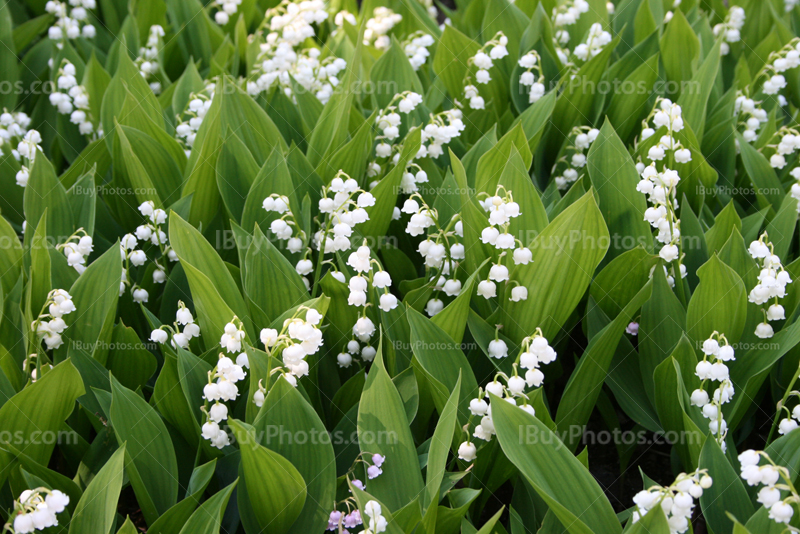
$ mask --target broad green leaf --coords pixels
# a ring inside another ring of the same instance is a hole
[[[613,240],[609,248],[608,260],[612,259],[626,251],[642,245],[649,251],[652,247],[652,229],[643,216],[647,206],[645,195],[636,195],[636,186],[640,179],[634,163],[621,139],[607,118],[595,142],[591,146],[587,159],[588,172],[593,186],[599,197],[599,209],[603,215]]]
[[[57,365],[34,383],[29,385],[5,402],[0,409],[0,447],[8,440],[18,450],[40,464],[47,465],[54,449],[56,440],[42,438],[50,433],[57,437],[64,427],[64,422],[74,409],[76,399],[85,393],[83,382],[79,373],[70,360]],[[13,456],[3,451],[0,455],[0,461],[4,467],[13,460]],[[16,443],[21,435],[23,443]]]
[[[42,157],[36,158],[31,169],[28,183],[24,190],[24,198],[23,202],[25,218],[31,225],[37,225],[42,216],[47,212],[47,226],[48,238],[55,243],[64,243],[75,229],[73,225],[73,216],[66,190],[63,185],[59,182],[52,164],[43,154],[39,153]]]
[[[726,511],[735,512],[736,516],[743,521],[747,521],[754,513],[753,506],[743,481],[739,474],[722,451],[713,436],[707,436],[699,460],[700,468],[708,469],[709,473],[713,478],[714,482],[710,489],[705,490],[700,498],[700,503],[705,519],[714,532],[731,532],[733,527],[732,521],[726,516]]]
[[[401,398],[384,367],[382,351],[380,345],[367,378],[359,405],[358,416],[358,433],[360,450],[367,455],[380,454],[392,462],[392,468],[386,467],[382,475],[369,481],[371,493],[391,509],[397,510],[415,498],[422,492],[424,488],[413,439]]]
[[[285,457],[259,444],[251,427],[245,425],[232,418],[230,423],[240,447],[242,461],[241,465],[248,496],[259,528],[266,529],[277,534],[282,534],[288,532],[303,510],[307,498],[306,485],[300,473]]]
[[[69,327],[63,335],[67,347],[65,352],[70,355],[79,352],[94,357],[103,364],[106,360],[107,344],[110,340],[119,297],[119,290],[122,273],[122,264],[117,243],[114,243],[102,256],[90,264],[69,290],[77,311],[65,318]]]
[[[765,156],[756,150],[751,144],[746,142],[737,131],[736,136],[741,148],[741,157],[746,172],[754,187],[759,207],[763,208],[771,205],[775,211],[779,210],[785,193],[783,187],[774,170]]]
[[[309,296],[301,277],[295,270],[293,266],[264,235],[257,225],[254,234],[246,255],[245,264],[244,287],[248,298],[266,314],[267,322],[270,322],[287,310],[308,300]]]
[[[452,445],[454,432],[458,424],[458,410],[461,387],[461,376],[460,373],[456,384],[441,414],[431,439],[428,455],[425,495],[425,506],[436,506],[435,498],[440,494],[441,485],[445,472],[447,459]]]
[[[441,328],[418,312],[410,308],[406,311],[411,333],[411,347],[416,359],[428,375],[429,383],[432,387],[433,400],[440,414],[444,409],[445,404],[461,375],[461,388],[460,399],[467,399],[474,398],[479,387],[471,366],[464,353],[460,348]],[[466,420],[469,416],[467,406],[463,403],[459,407],[461,419]]]
[[[111,374],[112,401],[109,416],[119,444],[126,443],[126,471],[136,494],[137,500],[148,523],[152,522],[177,502],[178,486],[178,471],[175,451],[167,429],[158,413],[140,396],[120,384],[115,377]]]
[[[69,534],[109,534],[114,525],[119,496],[122,488],[126,448],[124,444],[118,448],[88,485],[76,507],[69,525]]]
[[[587,423],[596,403],[618,344],[627,326],[637,311],[651,295],[652,286],[648,284],[637,293],[613,321],[591,339],[590,343],[570,377],[558,407],[556,418],[560,432],[567,437],[566,446],[573,451],[578,444],[578,434],[572,431],[577,427],[583,427]]]
[[[552,339],[578,304],[590,282],[595,269],[605,255],[609,242],[609,234],[593,194],[589,192],[559,215],[537,236],[527,245],[533,252],[533,262],[526,265],[519,265],[512,271],[510,284],[517,283],[528,288],[529,296],[527,300],[518,302],[502,301],[502,314],[499,322],[504,324],[504,333],[517,343],[540,327],[547,339]]]
[[[661,56],[668,79],[679,84],[676,93],[679,94],[683,92],[683,83],[691,80],[694,72],[695,65],[700,53],[700,44],[697,36],[681,10],[675,10],[674,15],[666,27],[660,41]]]
[[[722,332],[731,343],[736,343],[742,334],[746,317],[747,292],[741,279],[735,271],[721,261],[716,254],[698,270],[700,282],[689,303],[686,316],[687,331],[692,339],[699,343],[705,340],[715,331]]]
[[[180,531],[180,534],[219,534],[224,512],[225,512],[230,497],[238,482],[238,479],[219,491],[201,505],[191,516]]]
[[[588,534],[593,532],[618,533],[622,530],[610,503],[590,472],[567,448],[562,446],[558,437],[534,416],[492,395],[492,415],[498,439],[503,451],[571,534]]]
[[[307,496],[301,513],[291,527],[290,532],[301,533],[322,531],[327,525],[330,509],[329,503],[336,499],[336,475],[334,451],[325,427],[316,412],[300,393],[285,380],[278,379],[270,389],[263,406],[253,424],[264,446],[283,456],[296,467],[305,481]],[[294,441],[285,439],[286,432],[295,437]]]
[[[254,334],[245,303],[240,291],[227,267],[210,243],[205,239],[199,231],[173,212],[169,215],[169,241],[182,263],[188,264],[209,281],[207,285],[199,281],[197,276],[189,275],[190,268],[187,272],[194,297],[194,292],[203,293],[215,292],[226,302],[228,307],[243,321],[249,333]],[[233,318],[232,315],[220,324],[209,325],[201,324],[205,331],[211,334],[213,338],[219,338],[225,324]],[[206,309],[210,313],[212,309]]]

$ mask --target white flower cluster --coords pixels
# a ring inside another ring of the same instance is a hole
[[[159,329],[156,329],[151,332],[150,340],[157,343],[162,344],[166,343],[171,333],[172,335],[171,344],[173,348],[180,347],[184,349],[189,349],[189,343],[191,339],[200,336],[200,328],[195,322],[191,312],[181,300],[177,303],[179,307],[176,313],[176,320],[173,326],[162,325]],[[182,325],[183,331],[180,330]]]
[[[792,477],[788,469],[774,463],[764,451],[756,451],[751,449],[745,451],[738,456],[741,470],[741,476],[749,486],[763,485],[758,494],[757,501],[769,510],[769,518],[777,523],[788,524],[793,515],[793,508],[792,504],[797,505],[800,501],[800,497],[792,482]],[[759,465],[762,458],[766,460],[767,464]],[[782,492],[787,493],[786,497],[782,498]]]
[[[30,116],[22,112],[10,112],[5,107],[0,115],[0,155],[4,155],[3,146],[7,143],[12,145],[11,152],[14,156],[18,161],[21,157],[14,146],[14,141],[19,141],[27,133],[27,129],[31,122]]]
[[[432,36],[422,31],[417,31],[407,37],[403,44],[404,51],[415,71],[419,70],[426,62],[430,54],[428,50],[435,42]]]
[[[643,128],[641,136],[642,141],[649,139],[662,128],[667,128],[667,134],[662,136],[648,151],[648,159],[654,162],[664,160],[670,151],[676,163],[687,163],[691,161],[691,151],[683,146],[675,139],[673,134],[682,131],[684,127],[682,116],[682,108],[668,99],[660,99],[648,118],[643,123]],[[651,128],[648,122],[652,119],[653,123]]]
[[[565,145],[564,150],[565,154],[558,159],[554,165],[551,174],[555,175],[554,180],[558,189],[563,191],[568,189],[570,185],[579,179],[585,172],[587,161],[586,153],[599,134],[599,129],[584,126],[582,127],[575,127],[570,133],[569,138],[570,142]]]
[[[21,164],[21,168],[16,174],[15,178],[17,185],[26,188],[30,174],[30,170],[36,157],[37,153],[42,151],[41,143],[43,139],[37,130],[28,130],[19,142],[16,149],[15,156]]]
[[[800,150],[800,132],[794,129],[786,127],[782,127],[779,131],[775,133],[773,137],[780,137],[780,142],[776,145],[769,144],[768,147],[774,149],[775,153],[770,158],[770,164],[773,168],[782,169],[786,166],[786,157],[792,155],[795,151]]]
[[[770,338],[774,335],[774,331],[768,321],[776,321],[785,319],[785,309],[778,303],[778,299],[784,298],[786,285],[792,283],[791,275],[783,266],[779,257],[774,254],[774,250],[765,231],[757,241],[752,241],[747,252],[759,263],[760,271],[758,277],[759,282],[751,291],[748,297],[749,301],[757,305],[767,304],[771,299],[774,303],[766,310],[762,310],[764,314],[764,321],[757,326],[755,333],[760,339]]]
[[[726,451],[727,424],[723,417],[722,405],[729,403],[734,394],[734,388],[729,376],[729,369],[725,363],[735,360],[734,349],[728,343],[724,335],[715,331],[708,339],[703,342],[702,349],[705,358],[696,365],[695,374],[701,379],[701,387],[693,391],[691,395],[691,403],[695,406],[701,408],[703,416],[709,420],[709,430],[715,437],[722,450]],[[708,381],[720,382],[711,399],[704,387]]]
[[[95,132],[89,105],[89,95],[85,87],[77,83],[75,66],[67,60],[64,60],[58,72],[57,85],[58,90],[50,94],[49,99],[52,105],[56,107],[61,114],[68,115],[71,123],[78,125],[80,133],[84,135],[91,135]],[[101,127],[94,138],[104,135]]]
[[[508,55],[508,51],[506,47],[508,43],[508,39],[502,32],[498,32],[492,39],[485,43],[473,57],[469,58],[467,63],[468,67],[464,82],[465,97],[469,102],[470,108],[475,109],[484,109],[485,105],[485,101],[479,94],[478,88],[472,84],[472,70],[470,67],[475,66],[477,70],[474,75],[476,83],[481,84],[488,84],[491,79],[489,71],[494,65],[493,61],[501,59]]]
[[[39,341],[43,341],[48,350],[58,349],[63,343],[61,334],[67,327],[63,317],[73,312],[76,308],[72,300],[72,296],[65,290],[61,289],[56,289],[49,292],[45,303],[42,312],[32,324],[31,329],[36,335]],[[48,313],[44,313],[45,307]]]
[[[129,275],[129,270],[131,265],[138,267],[144,265],[147,260],[147,255],[142,249],[138,248],[140,240],[144,243],[149,242],[160,249],[161,258],[153,260],[156,267],[152,276],[155,283],[164,283],[167,277],[166,266],[159,262],[165,257],[173,262],[178,261],[177,253],[168,246],[168,237],[162,226],[166,223],[167,215],[163,209],[155,208],[153,201],[146,201],[137,208],[150,221],[137,227],[134,234],[125,234],[120,242],[121,259],[125,262],[120,285],[120,297],[124,294],[126,287],[131,284]],[[146,303],[149,299],[149,292],[135,284],[131,286],[133,301],[139,303]]]
[[[344,59],[331,56],[321,59],[321,51],[317,48],[297,50],[289,41],[281,40],[276,32],[267,35],[267,42],[261,45],[260,52],[252,75],[253,79],[247,83],[247,90],[250,95],[255,96],[268,90],[275,85],[279,85],[286,95],[295,100],[291,85],[292,77],[307,91],[313,93],[320,102],[327,103],[339,83],[338,74],[347,67]]]
[[[55,44],[59,49],[63,48],[63,39],[75,39],[81,36],[85,38],[93,38],[96,34],[96,29],[92,24],[88,23],[89,11],[96,8],[96,0],[69,0],[69,8],[66,2],[55,0],[49,0],[45,6],[45,11],[55,16],[56,20],[53,26],[48,29],[48,37],[54,41],[59,41]]]
[[[685,163],[691,160],[691,151],[683,147],[674,138],[673,134],[682,130],[684,126],[681,107],[667,99],[660,99],[651,115],[654,128],[649,127],[649,118],[644,123],[645,127],[642,132],[642,140],[648,139],[663,128],[667,128],[665,133],[656,144],[650,147],[648,154],[651,163],[647,166],[640,162],[636,167],[642,178],[637,185],[637,191],[646,195],[651,206],[645,211],[644,218],[654,228],[658,230],[657,240],[664,245],[658,253],[667,264],[679,259],[680,221],[677,215],[678,204],[677,199],[677,187],[680,181],[678,172],[667,167],[667,162],[663,162],[661,172],[658,168],[658,163],[669,156],[668,161],[673,160],[678,163]],[[685,268],[681,264],[681,278],[686,276]]]
[[[203,120],[211,106],[215,92],[215,85],[210,83],[200,92],[191,94],[188,103],[187,108],[181,115],[177,117],[178,121],[176,128],[176,138],[183,147],[187,157],[189,157],[199,129],[202,124]]]
[[[387,107],[380,111],[376,119],[376,126],[382,131],[382,135],[377,136],[376,140],[384,140],[395,141],[400,135],[399,128],[402,122],[399,112],[407,115],[416,109],[417,106],[422,103],[422,96],[412,91],[405,91],[394,96]],[[391,147],[388,148],[379,144],[376,150],[380,157],[387,157],[391,152]]]
[[[159,60],[159,49],[162,47],[161,42],[165,34],[163,27],[159,25],[152,25],[149,30],[147,45],[140,48],[138,57],[136,58],[135,63],[145,81],[149,82],[149,86],[155,94],[159,94],[162,89],[160,81],[150,81],[152,77],[158,73],[160,67]]]
[[[268,353],[272,354],[280,351],[285,370],[277,369],[272,372],[283,372],[283,377],[293,386],[297,387],[297,378],[308,375],[309,367],[306,356],[314,354],[319,351],[323,343],[322,331],[319,327],[323,317],[316,309],[300,306],[293,317],[285,320],[280,332],[272,328],[261,329],[260,339]],[[260,407],[263,403],[264,396],[266,391],[259,381],[259,388],[253,400],[256,405]],[[304,314],[304,318],[299,317]]]
[[[518,203],[514,202],[512,192],[506,190],[499,185],[494,196],[489,196],[482,202],[482,206],[488,214],[488,226],[482,230],[481,241],[485,244],[489,244],[501,251],[498,261],[491,266],[487,279],[478,283],[477,294],[487,299],[497,296],[497,290],[495,282],[505,282],[509,280],[509,269],[501,263],[507,251],[513,249],[512,257],[515,265],[526,265],[532,261],[532,252],[509,232],[510,222],[521,214]],[[511,301],[527,300],[527,288],[518,286],[512,289]]]
[[[553,10],[553,14],[552,18],[555,27],[554,42],[556,51],[561,63],[567,63],[569,52],[569,48],[564,48],[569,42],[571,37],[567,27],[575,24],[583,13],[589,12],[590,6],[586,0],[571,0],[557,6]]]
[[[594,23],[590,28],[587,37],[586,42],[582,43],[575,47],[573,53],[580,61],[587,61],[601,52],[605,46],[611,42],[612,38],[611,34],[604,30],[600,23]]]
[[[220,423],[228,419],[228,408],[223,402],[235,400],[240,395],[236,383],[246,378],[245,368],[249,368],[249,361],[246,353],[242,352],[236,358],[235,362],[221,352],[216,366],[208,374],[208,382],[203,389],[203,397],[206,402],[202,409],[206,416],[206,421],[202,427],[202,436],[211,442],[214,447],[221,449],[230,444],[230,440],[228,434],[220,428]],[[241,352],[245,335],[244,329],[240,320],[234,316],[233,321],[225,325],[220,344],[229,353]]]
[[[216,23],[220,25],[226,25],[229,21],[231,16],[236,14],[238,10],[238,6],[241,5],[241,0],[216,0],[210,5],[219,9],[214,16]]]
[[[382,514],[381,504],[374,500],[369,500],[364,506],[364,515],[368,518],[367,527],[364,531],[364,534],[378,534],[387,531],[388,521]]]
[[[763,123],[768,122],[768,113],[760,107],[760,102],[756,102],[752,99],[740,93],[735,101],[734,116],[738,118],[738,125],[744,127],[741,131],[744,140],[750,143],[758,138],[758,131]],[[737,138],[737,150],[739,150],[738,142]]]
[[[442,146],[448,144],[453,139],[459,137],[466,127],[462,120],[462,111],[456,108],[443,111],[435,115],[431,116],[429,123],[425,126],[421,133],[422,145],[415,159],[426,157],[436,159],[444,153]]]
[[[58,525],[57,515],[63,512],[70,501],[69,496],[58,490],[50,490],[43,487],[23,491],[14,503],[12,517],[6,527],[13,534],[27,534]]]
[[[380,50],[385,50],[389,48],[391,44],[391,40],[389,33],[395,25],[399,24],[402,20],[402,15],[396,13],[387,7],[381,6],[374,8],[371,18],[366,21],[366,28],[363,35],[363,44],[368,46],[371,45]]]
[[[535,416],[535,409],[527,403],[528,398],[525,392],[525,388],[540,387],[545,377],[538,366],[551,363],[558,357],[555,351],[551,346],[538,327],[533,336],[529,336],[523,339],[520,352],[513,366],[513,375],[509,377],[502,372],[497,374],[492,382],[486,385],[485,389],[479,392],[478,398],[472,399],[469,408],[471,415],[481,417],[480,423],[476,426],[473,436],[489,442],[495,432],[493,421],[491,417],[491,406],[484,398],[489,398],[489,393],[493,394],[516,406],[516,398],[523,398],[522,409]],[[488,350],[490,356],[498,359],[508,357],[508,348],[505,342],[499,338],[499,332],[489,345]],[[524,378],[518,375],[518,368],[527,369]],[[506,383],[502,383],[498,378],[502,378]]]
[[[474,429],[473,437],[489,442],[495,431],[491,410],[491,403],[487,402],[490,393],[516,406],[518,397],[522,399],[521,408],[532,415],[536,415],[532,405],[528,404],[528,396],[525,392],[526,388],[540,387],[545,376],[539,369],[540,364],[548,364],[556,360],[556,353],[543,336],[541,330],[537,328],[536,333],[523,339],[521,350],[513,366],[513,375],[509,376],[499,371],[494,380],[478,391],[478,397],[471,400],[469,406],[471,416],[480,417],[480,422]],[[507,344],[500,339],[498,334],[488,347],[489,355],[495,358],[505,358],[508,354]],[[469,439],[459,446],[459,458],[466,461],[473,461],[476,456],[476,449]],[[518,375],[518,368],[527,369],[524,378]]]
[[[766,64],[761,71],[754,79],[757,81],[762,77],[768,77],[763,83],[762,90],[765,95],[776,95],[788,85],[786,80],[782,73],[800,66],[800,39],[795,38],[780,50],[771,54],[770,55]]]
[[[670,534],[682,534],[690,528],[690,521],[695,504],[695,500],[701,497],[705,489],[709,489],[713,483],[712,478],[707,474],[707,470],[698,470],[691,474],[681,473],[669,487],[655,486],[641,491],[634,496],[633,500],[638,509],[633,512],[632,520],[635,524],[652,509],[659,505],[667,518]]]
[[[535,103],[545,94],[546,88],[544,82],[544,76],[541,64],[541,58],[537,51],[532,50],[521,57],[518,62],[519,66],[525,70],[520,77],[520,84],[524,86],[530,87],[529,94],[529,103]],[[534,73],[535,69],[538,73],[538,78]]]
[[[299,2],[294,2],[290,0],[284,0],[277,6],[266,11],[265,19],[269,21],[270,32],[275,33],[275,40],[280,39],[294,47],[308,38],[316,35],[313,25],[321,23],[327,19],[328,14],[325,10],[325,3],[321,0],[303,0]]]
[[[731,52],[729,43],[735,43],[741,41],[741,30],[745,22],[745,11],[742,7],[736,6],[732,6],[729,11],[724,21],[714,26],[713,31],[715,37],[724,36],[724,40],[721,46],[721,55],[727,55]]]
[[[400,212],[411,216],[404,231],[412,236],[418,236],[423,234],[430,228],[434,228],[418,246],[418,251],[425,261],[426,268],[437,270],[437,274],[432,277],[430,281],[435,281],[433,289],[435,295],[426,303],[426,313],[432,317],[444,308],[444,303],[438,296],[438,292],[443,292],[449,297],[454,297],[460,294],[463,284],[455,276],[459,261],[465,259],[465,247],[459,239],[463,239],[463,224],[458,215],[454,216],[446,228],[442,228],[439,223],[437,210],[430,208],[420,194],[415,193],[408,199],[404,203]]]
[[[57,245],[56,249],[62,251],[67,259],[68,265],[74,268],[80,275],[86,270],[86,258],[93,250],[93,238],[85,232],[84,228],[79,228],[74,234],[67,239],[65,243]]]
[[[785,410],[788,415],[780,421],[778,428],[778,434],[785,435],[797,429],[800,424],[800,404],[795,406],[791,412],[782,402],[780,405],[782,410]],[[796,391],[793,391],[788,394],[792,396],[800,397],[800,392]]]

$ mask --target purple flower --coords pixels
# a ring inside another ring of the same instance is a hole
[[[354,479],[352,482],[352,485],[363,491],[364,491],[365,487],[364,483],[358,479]]]
[[[634,336],[638,335],[639,325],[637,322],[631,322],[626,328],[626,333],[627,333]]]
[[[383,456],[377,453],[374,453],[372,457],[372,461],[375,466],[379,467],[383,464],[385,460],[385,456]]]
[[[330,514],[329,519],[328,526],[327,530],[332,531],[337,530],[340,521],[342,517],[342,512],[334,510]]]
[[[373,479],[377,477],[381,474],[382,474],[382,470],[376,465],[372,465],[374,466],[369,466],[367,470],[367,474],[369,479]]]
[[[346,515],[344,519],[344,524],[345,528],[353,528],[361,524],[362,524],[361,512],[357,509],[350,513]]]

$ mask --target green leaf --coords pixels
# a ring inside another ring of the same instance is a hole
[[[40,157],[36,158],[31,170],[28,183],[24,190],[24,198],[23,202],[25,218],[30,224],[37,225],[42,216],[47,213],[47,225],[48,237],[55,243],[63,243],[74,232],[73,221],[73,216],[66,190],[58,180],[53,167],[49,160],[40,153]]]
[[[640,178],[635,165],[626,148],[610,121],[606,119],[595,142],[590,148],[587,159],[588,172],[593,186],[599,197],[599,208],[605,219],[610,235],[614,236],[613,242],[609,249],[608,259],[612,259],[624,252],[643,245],[647,250],[652,250],[652,231],[650,225],[643,218],[647,205],[644,195],[633,195]]]
[[[14,35],[14,25],[10,9],[8,4],[3,4],[0,8],[0,46],[5,51],[0,58],[0,84],[5,88],[0,95],[0,108],[14,109],[17,101],[17,92],[9,89],[16,85],[19,77],[19,64],[16,55],[16,49]]]
[[[83,382],[79,373],[71,361],[64,361],[46,373],[34,383],[29,385],[5,402],[0,409],[0,447],[8,440],[21,452],[42,465],[47,465],[55,446],[55,440],[41,438],[48,433],[57,434],[64,428],[64,422],[74,409],[76,399],[85,393]],[[6,466],[14,457],[3,451],[0,455],[0,465]],[[23,443],[16,443],[20,435]]]
[[[754,187],[759,207],[763,208],[771,205],[775,211],[779,210],[785,194],[783,187],[774,170],[765,156],[750,144],[745,141],[739,133],[735,132],[741,151],[741,157],[746,172]]]
[[[179,534],[219,534],[223,516],[232,493],[238,482],[238,478],[237,480],[216,493],[199,507],[191,516],[181,530]]]
[[[588,122],[588,117],[592,116],[592,109],[595,98],[595,92],[586,88],[596,87],[607,68],[609,59],[620,40],[619,36],[604,47],[602,51],[584,64],[578,71],[572,81],[567,83],[563,91],[558,97],[552,117],[552,127],[549,129],[545,146],[545,152],[548,157],[547,162],[551,165],[554,161],[565,139],[570,133],[574,126]]]
[[[111,334],[119,297],[119,290],[122,273],[122,264],[117,242],[113,244],[102,256],[90,264],[69,290],[76,308],[72,323],[69,316],[65,319],[69,327],[63,334],[67,354],[71,355],[78,352],[94,357],[103,364],[106,360],[107,347],[103,341],[110,341]]]
[[[298,390],[290,385],[286,380],[278,379],[270,389],[263,406],[253,424],[265,447],[281,455],[294,465],[306,482],[307,497],[302,511],[290,530],[299,534],[307,532],[320,532],[326,527],[330,512],[330,505],[336,498],[336,466],[333,448],[329,439],[326,428],[313,408],[303,397]],[[298,439],[285,440],[286,432]],[[255,501],[256,507],[261,504]],[[308,434],[308,439],[303,438]]]
[[[700,503],[704,516],[710,527],[716,533],[732,532],[733,524],[725,511],[735,511],[737,517],[746,522],[754,513],[753,506],[743,481],[726,456],[722,451],[713,436],[708,436],[701,452],[699,463],[701,468],[707,469],[713,478],[714,482],[710,489],[705,490],[700,498]]]
[[[363,46],[361,34],[364,28],[362,23],[359,33],[352,61],[348,61],[346,72],[334,90],[333,94],[323,108],[308,142],[308,150],[306,155],[310,164],[316,168],[319,164],[345,144],[347,137],[351,107],[354,97],[354,91],[358,85],[358,72],[361,62]]]
[[[256,520],[260,528],[279,534],[288,532],[303,510],[307,496],[305,483],[302,476],[289,460],[258,443],[252,428],[232,418],[230,423],[240,447],[242,461],[241,466],[247,493]]]
[[[658,78],[659,54],[654,54],[640,65],[622,81],[619,91],[615,92],[607,110],[606,121],[616,125],[616,131],[620,138],[627,141],[636,130],[640,129],[641,121],[649,110],[648,106],[654,85]]]
[[[227,308],[233,311],[244,323],[249,334],[254,335],[246,305],[239,289],[230,272],[211,244],[205,239],[199,231],[172,211],[169,217],[169,242],[185,267],[188,263],[187,274],[194,298],[203,298],[199,294],[208,294],[207,299],[214,299],[212,292],[223,298]],[[215,339],[220,337],[225,324],[232,319],[233,315],[224,319],[224,322],[215,324],[203,324],[214,316],[218,316],[223,310],[206,308],[205,322],[201,315],[201,327]],[[196,276],[196,272],[204,276]]]
[[[540,421],[523,410],[491,395],[492,415],[498,439],[504,453],[547,504],[555,515],[571,534],[589,534],[593,532],[618,533],[622,530],[611,505],[593,476],[569,450],[562,446],[558,437]]]
[[[461,98],[464,85],[464,79],[468,70],[468,60],[476,54],[480,47],[478,43],[451,25],[446,25],[445,29],[440,38],[432,64],[433,70],[441,80],[452,98]]]
[[[139,504],[148,523],[152,522],[177,502],[178,488],[178,471],[175,451],[167,429],[158,413],[143,399],[134,392],[122,386],[115,377],[111,374],[112,401],[109,416],[120,445],[126,442],[126,470]]]
[[[458,425],[458,410],[461,387],[461,377],[460,373],[456,384],[441,414],[435,430],[431,439],[428,455],[425,495],[425,507],[436,505],[436,499],[440,493],[441,484],[445,473],[447,460],[454,438],[454,433]]]
[[[547,339],[552,339],[578,304],[590,282],[595,269],[604,256],[609,244],[609,234],[593,194],[589,192],[557,216],[546,228],[527,245],[533,251],[533,262],[526,265],[519,265],[512,271],[507,291],[515,282],[528,288],[529,296],[526,301],[512,302],[504,298],[501,302],[502,316],[498,322],[504,324],[504,333],[517,343],[540,327]]]
[[[743,331],[747,312],[747,292],[741,279],[735,271],[724,264],[715,253],[698,271],[700,282],[688,305],[686,318],[687,330],[691,338],[699,343],[706,339],[715,331],[722,332],[731,343],[738,343]]]
[[[244,283],[245,291],[249,299],[266,314],[267,322],[271,322],[288,309],[303,303],[309,296],[301,277],[296,271],[292,265],[264,235],[260,228],[256,225],[254,235],[246,254]]]
[[[358,435],[361,452],[370,456],[376,453],[386,457],[388,462],[392,462],[392,468],[386,467],[382,475],[369,481],[370,491],[374,496],[393,510],[398,510],[415,498],[423,491],[423,483],[419,468],[416,450],[400,395],[384,367],[382,350],[380,345],[367,378],[359,405],[358,414]]]
[[[661,56],[668,79],[679,84],[678,95],[682,92],[684,82],[691,80],[700,50],[700,44],[697,36],[681,10],[675,10],[674,15],[666,27],[660,41]]]
[[[123,482],[123,470],[126,453],[126,447],[123,443],[106,462],[101,469],[92,479],[77,504],[69,525],[69,534],[109,534],[114,525],[117,506]]]
[[[405,52],[400,42],[393,36],[391,46],[375,62],[370,71],[370,80],[375,88],[374,96],[377,102],[377,107],[381,109],[386,108],[394,95],[407,91],[412,91],[418,94],[424,94],[424,89]]]
[[[719,70],[721,55],[719,51],[722,41],[718,39],[716,43],[711,49],[689,83],[694,87],[690,90],[683,92],[677,102],[682,107],[682,116],[696,134],[698,140],[702,141],[704,134],[708,103]]]
[[[461,381],[460,399],[467,399],[474,398],[479,387],[471,366],[460,347],[440,328],[434,323],[415,310],[407,308],[407,316],[411,333],[410,337],[412,350],[416,359],[427,374],[427,378],[432,388],[433,400],[440,414],[461,375]],[[461,405],[459,409],[462,420],[466,420],[470,417],[466,405]]]
[[[566,446],[571,450],[575,449],[582,433],[578,434],[572,431],[577,427],[584,427],[587,423],[596,403],[621,337],[633,316],[651,295],[652,287],[648,284],[637,293],[613,321],[591,339],[590,343],[570,377],[558,407],[556,418],[560,432],[567,437]]]

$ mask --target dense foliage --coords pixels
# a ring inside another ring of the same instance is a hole
[[[800,10],[792,0],[463,0],[447,5],[427,0],[5,0],[0,8],[0,499],[6,531],[88,534],[344,533],[752,533],[800,532],[800,387],[800,243],[795,235],[800,207]]]

